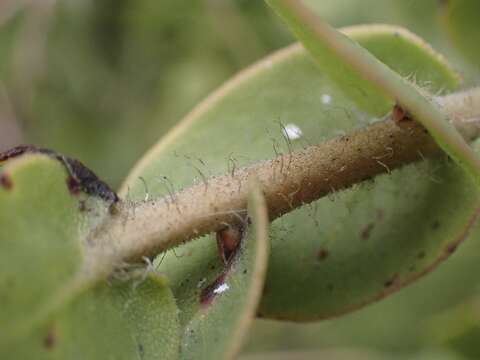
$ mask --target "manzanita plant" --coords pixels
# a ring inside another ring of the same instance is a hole
[[[364,25],[335,30],[298,0],[267,0],[300,42],[270,55],[239,74],[201,103],[138,162],[117,193],[79,161],[49,150],[22,145],[0,154],[0,355],[2,359],[216,359],[235,358],[255,316],[299,322],[321,320],[351,312],[383,298],[428,273],[449,257],[466,237],[476,238],[474,226],[480,213],[480,162],[478,140],[480,133],[480,89],[460,89],[460,79],[447,60],[416,35],[401,27],[386,25]],[[477,67],[480,35],[474,14],[479,14],[480,4],[473,0],[450,0],[442,3],[442,14],[452,37]],[[360,353],[344,353],[330,356],[358,360]]]

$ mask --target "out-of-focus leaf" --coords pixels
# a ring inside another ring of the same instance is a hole
[[[445,158],[406,167],[318,201],[272,222],[272,248],[265,291],[260,310],[261,316],[297,320],[312,320],[346,312],[385,296],[422,275],[451,253],[467,228],[471,225],[465,217],[476,209],[477,193],[469,178]],[[145,187],[141,177],[146,181],[151,196],[167,195],[173,183],[177,190],[203,180],[201,177],[229,172],[236,167],[271,158],[280,152],[292,151],[365,125],[375,120],[362,112],[320,71],[301,47],[295,45],[265,59],[229,82],[198,107],[139,162],[124,185],[123,191],[133,198],[144,198]],[[168,253],[160,269],[169,273],[176,293],[186,286],[194,269],[200,273],[219,266],[213,241],[193,241],[176,252],[182,261],[175,260],[175,254]],[[417,82],[422,83],[429,81],[429,68],[438,66],[437,57],[426,54],[417,59],[417,66],[411,57],[407,65],[417,67]],[[398,44],[398,57],[387,57],[388,65],[401,73],[403,57],[419,53],[408,46],[408,37]],[[289,141],[285,141],[285,127],[301,130]],[[432,92],[445,86],[444,82],[430,84]],[[384,44],[388,35],[376,32],[379,41]],[[390,28],[384,28],[393,41],[397,41]],[[376,36],[372,36],[366,45],[374,47]],[[351,28],[345,33],[354,35],[360,33]],[[445,80],[455,78],[456,74],[449,74]]]
[[[480,329],[479,298],[477,293],[462,302],[431,317],[426,324],[426,339],[432,343],[450,347],[470,358],[479,358],[480,352],[477,345],[480,338]]]
[[[480,42],[480,28],[478,25],[478,15],[480,12],[480,2],[473,0],[443,0],[439,5],[443,21],[453,43],[463,54],[466,58],[478,67],[480,66],[480,51],[478,45]]]
[[[401,355],[387,354],[366,350],[357,350],[332,349],[327,350],[304,352],[293,352],[263,353],[247,355],[241,357],[240,360],[286,360],[290,359],[303,360],[327,359],[332,360],[398,360],[402,359],[407,360],[460,360],[464,359],[462,356],[448,351],[425,351],[415,355]]]

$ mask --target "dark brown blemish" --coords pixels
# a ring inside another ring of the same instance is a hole
[[[1,174],[0,177],[0,186],[7,190],[11,190],[13,187],[13,183],[9,175],[7,174]]]
[[[456,251],[458,244],[454,244],[456,243],[452,244],[451,244],[447,246],[446,251],[448,254],[452,254]]]
[[[385,280],[384,287],[390,287],[394,285],[397,281],[399,276],[397,275],[399,274],[394,274],[391,278],[386,281]]]
[[[440,222],[437,220],[433,222],[431,226],[432,230],[437,230],[440,226]]]
[[[29,152],[33,153],[36,152],[40,152],[41,149],[37,149],[37,148],[31,145],[20,145],[18,146],[10,149],[0,153],[0,163],[4,162],[10,159],[15,158]]]
[[[361,231],[360,236],[362,240],[368,240],[370,237],[371,233],[375,226],[375,225],[372,221],[370,224],[369,222],[366,226],[365,225]]]
[[[99,197],[104,200],[112,203],[112,205],[119,201],[117,194],[104,182],[98,178],[96,174],[79,161],[55,152],[53,150],[42,148],[38,148],[32,145],[21,145],[1,153],[0,154],[0,163],[27,153],[33,153],[44,154],[61,162],[67,170],[69,174],[69,178],[67,180],[67,185],[69,189],[73,194],[77,194],[80,190],[90,195]]]
[[[426,255],[425,251],[421,251],[417,254],[417,258],[420,259],[424,259]]]
[[[327,259],[329,255],[329,251],[323,248],[319,250],[317,254],[317,261],[322,262]]]
[[[216,235],[217,244],[219,255],[223,262],[226,264],[230,263],[235,257],[238,252],[243,235],[243,229],[239,227],[234,227],[230,226],[226,228],[217,232]]]
[[[409,112],[398,104],[396,104],[393,109],[392,112],[392,119],[398,124],[402,123],[403,122],[408,122],[413,120],[413,118]]]
[[[78,195],[81,191],[81,186],[79,182],[71,176],[68,176],[67,181],[66,179],[67,186],[71,194]]]
[[[80,161],[66,157],[61,156],[62,160],[70,174],[73,180],[77,182],[79,187],[87,194],[99,197],[106,201],[113,203],[117,203],[119,199],[116,193],[104,182],[98,178],[96,174],[84,165]]]
[[[45,338],[44,337],[43,344],[45,348],[46,349],[50,351],[54,349],[57,344],[58,340],[57,331],[55,326],[52,326]]]
[[[216,290],[225,283],[225,279],[231,270],[233,265],[240,253],[240,252],[246,231],[244,227],[234,227],[230,226],[217,232],[217,244],[220,258],[221,258],[224,264],[224,268],[221,274],[210,284],[201,290],[200,295],[200,302],[202,306],[209,306],[213,300],[217,295]],[[249,224],[248,217],[245,222]]]

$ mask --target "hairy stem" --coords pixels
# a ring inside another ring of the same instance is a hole
[[[364,79],[380,93],[382,93],[399,104],[410,112],[430,133],[440,147],[458,164],[473,177],[480,187],[480,160],[448,120],[445,114],[439,111],[438,107],[418,88],[395,72],[352,40],[329,25],[305,6],[302,0],[267,0],[267,2],[287,24],[317,62],[321,63],[322,57],[326,54],[333,55],[340,64],[344,64]]]
[[[119,206],[119,212],[91,234],[89,240],[93,250],[102,256],[107,263],[115,263],[121,261],[134,261],[146,256],[151,257],[167,249],[197,237],[220,230],[226,226],[242,222],[245,218],[250,179],[254,177],[261,185],[264,192],[271,220],[335,191],[345,188],[413,162],[443,154],[426,129],[415,121],[407,119],[396,121],[390,116],[383,120],[353,132],[262,163],[239,169],[234,173],[210,178],[207,183],[190,187],[171,196],[133,204],[124,203]],[[450,117],[452,123],[466,140],[470,141],[480,136],[480,88],[436,99],[440,108]]]

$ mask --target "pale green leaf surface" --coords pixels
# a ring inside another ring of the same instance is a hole
[[[308,325],[267,320],[257,320],[250,334],[249,339],[245,347],[245,351],[272,351],[281,350],[296,349],[303,349],[313,346],[317,348],[373,348],[390,353],[409,353],[419,351],[427,346],[438,347],[440,342],[432,336],[432,329],[435,328],[435,334],[448,334],[465,328],[459,326],[463,317],[454,322],[449,320],[437,322],[437,318],[472,296],[478,296],[477,275],[480,268],[477,255],[480,250],[480,243],[476,240],[480,234],[478,222],[468,240],[459,247],[456,252],[427,276],[382,301],[345,316]],[[468,316],[468,321],[475,321],[475,317]]]
[[[81,265],[82,257],[81,245],[78,240],[81,228],[87,220],[85,214],[80,212],[78,200],[70,194],[66,184],[67,174],[60,163],[42,156],[29,156],[8,163],[1,169],[3,177],[12,183],[10,190],[5,187],[0,188],[0,259],[0,303],[3,310],[0,314],[0,322],[3,328],[13,333],[39,311],[56,296],[60,296],[61,289],[74,278]],[[9,334],[3,329],[2,342]]]
[[[291,351],[272,353],[249,354],[241,357],[240,360],[286,360],[290,359],[303,360],[329,359],[334,360],[419,360],[461,360],[465,358],[450,351],[434,350],[436,351],[424,351],[418,354],[412,355],[407,355],[403,354],[399,355],[382,353],[369,350],[343,349],[331,349],[327,350],[311,351],[299,352]]]
[[[439,4],[443,22],[453,43],[469,61],[478,67],[480,66],[480,50],[478,45],[480,44],[480,28],[478,24],[478,15],[480,12],[480,3],[476,0],[446,0]]]
[[[71,194],[67,186],[67,172],[61,163],[43,155],[27,155],[7,162],[0,170],[1,181],[0,194],[0,311],[0,358],[11,359],[152,359],[156,358],[173,359],[178,356],[179,330],[176,305],[171,292],[162,279],[153,278],[134,287],[131,282],[112,285],[87,277],[88,269],[83,268],[88,243],[83,240],[90,229],[108,214],[108,205],[98,198],[80,194]]]
[[[416,78],[423,79],[429,79],[428,83],[433,82],[441,90],[454,90],[458,85],[460,79],[443,57],[437,53],[424,41],[404,28],[385,25],[365,25],[355,27],[347,35],[369,51],[373,55],[401,75],[409,78],[414,82]],[[316,61],[329,75],[342,90],[347,94],[364,110],[373,115],[380,116],[390,111],[395,102],[389,95],[379,90],[378,86],[372,84],[366,80],[364,75],[360,73],[345,61],[341,61],[338,56],[326,45],[315,41],[308,26],[302,26],[290,16],[287,24],[292,27],[297,36],[311,52]],[[420,62],[430,62],[430,68],[420,68],[416,66]],[[274,5],[280,8],[284,5]],[[397,57],[402,56],[401,62]]]
[[[184,289],[182,311],[190,313],[191,318],[185,321],[184,331],[180,354],[182,359],[231,359],[236,355],[251,323],[256,314],[256,310],[262,293],[267,266],[269,244],[268,234],[269,222],[264,198],[259,189],[253,189],[249,201],[249,216],[251,223],[247,228],[243,243],[237,258],[226,274],[224,281],[219,283],[214,282],[215,287],[208,286],[209,282],[200,280],[200,286],[190,286]],[[206,292],[213,298],[206,303],[200,304],[201,295],[206,288],[213,291]],[[192,273],[190,277],[194,282],[199,274]],[[215,294],[215,290],[222,289],[221,285],[225,287],[225,291]]]
[[[450,245],[461,238],[461,233],[470,224],[467,216],[476,209],[477,194],[473,184],[458,168],[443,158],[409,166],[316,202],[274,221],[272,227],[272,248],[264,297],[260,309],[262,316],[299,320],[312,320],[350,311],[387,294],[422,275],[447,255]],[[163,139],[134,169],[123,189],[131,198],[144,198],[145,187],[139,177],[145,179],[151,196],[168,195],[168,184],[163,180],[166,175],[178,190],[201,180],[200,170],[205,176],[230,172],[234,163],[239,166],[274,157],[276,152],[289,152],[280,124],[295,124],[302,132],[302,137],[292,141],[291,148],[295,149],[333,137],[376,120],[360,111],[315,64],[301,47],[295,45],[262,61],[234,79],[196,108],[187,119]],[[194,287],[211,268],[219,267],[214,241],[202,239],[190,243],[177,250],[178,260],[173,252],[168,253],[159,270],[167,272],[182,310],[185,288]],[[433,61],[438,66],[437,57],[422,56],[417,59],[417,82],[424,83],[431,81],[430,87],[433,92],[444,87],[445,80],[438,84],[427,77]],[[388,57],[389,66],[401,72],[403,56],[414,54],[408,46],[398,46],[398,57]],[[376,37],[372,35],[367,44],[374,47]],[[380,42],[384,43],[387,36],[377,33]],[[355,29],[346,32],[355,36]],[[388,28],[392,41],[396,39]],[[181,321],[188,317],[180,314]],[[409,67],[414,66],[410,57]],[[456,77],[451,73],[447,79]],[[198,277],[191,277],[197,271]]]
[[[388,65],[393,70],[414,82],[418,81],[416,85],[436,93],[441,93],[450,92],[458,88],[461,82],[460,76],[451,66],[442,55],[437,52],[426,42],[411,32],[403,28],[395,26],[380,24],[382,25],[365,25],[352,27],[349,35],[357,41],[379,60]],[[350,87],[346,84],[342,88],[347,94],[352,95]],[[387,101],[385,105],[390,107],[386,109],[386,113],[391,110],[392,101]],[[431,63],[426,67],[418,67],[418,62]],[[372,111],[377,114],[380,113],[381,108],[377,108]],[[396,59],[401,54],[401,62]],[[341,79],[338,85],[344,85]]]
[[[354,40],[336,30],[305,6],[302,0],[265,0],[284,21],[321,67],[338,82],[347,83],[349,79],[353,79],[352,85],[359,83],[364,92],[363,100],[380,107],[379,99],[388,99],[408,111],[419,123],[423,125],[442,150],[455,160],[455,162],[474,178],[480,186],[480,159],[472,150],[449,120],[447,114],[441,111],[437,103],[426,93],[408,81],[376,58],[369,51]],[[354,97],[357,103],[365,107],[361,97]]]
[[[11,343],[0,349],[1,358],[16,359],[109,359],[113,360],[148,359],[178,359],[179,333],[176,305],[170,291],[161,278],[152,275],[137,286],[133,286],[131,281],[112,285],[101,284],[79,295],[67,306],[60,309],[43,325],[36,329],[25,339]]]
[[[337,360],[392,360],[392,357],[388,356],[383,356],[377,352],[357,349],[331,349],[327,350],[295,351],[273,352],[265,352],[246,354],[240,357],[239,360],[287,360],[291,359],[302,360],[332,359]]]

